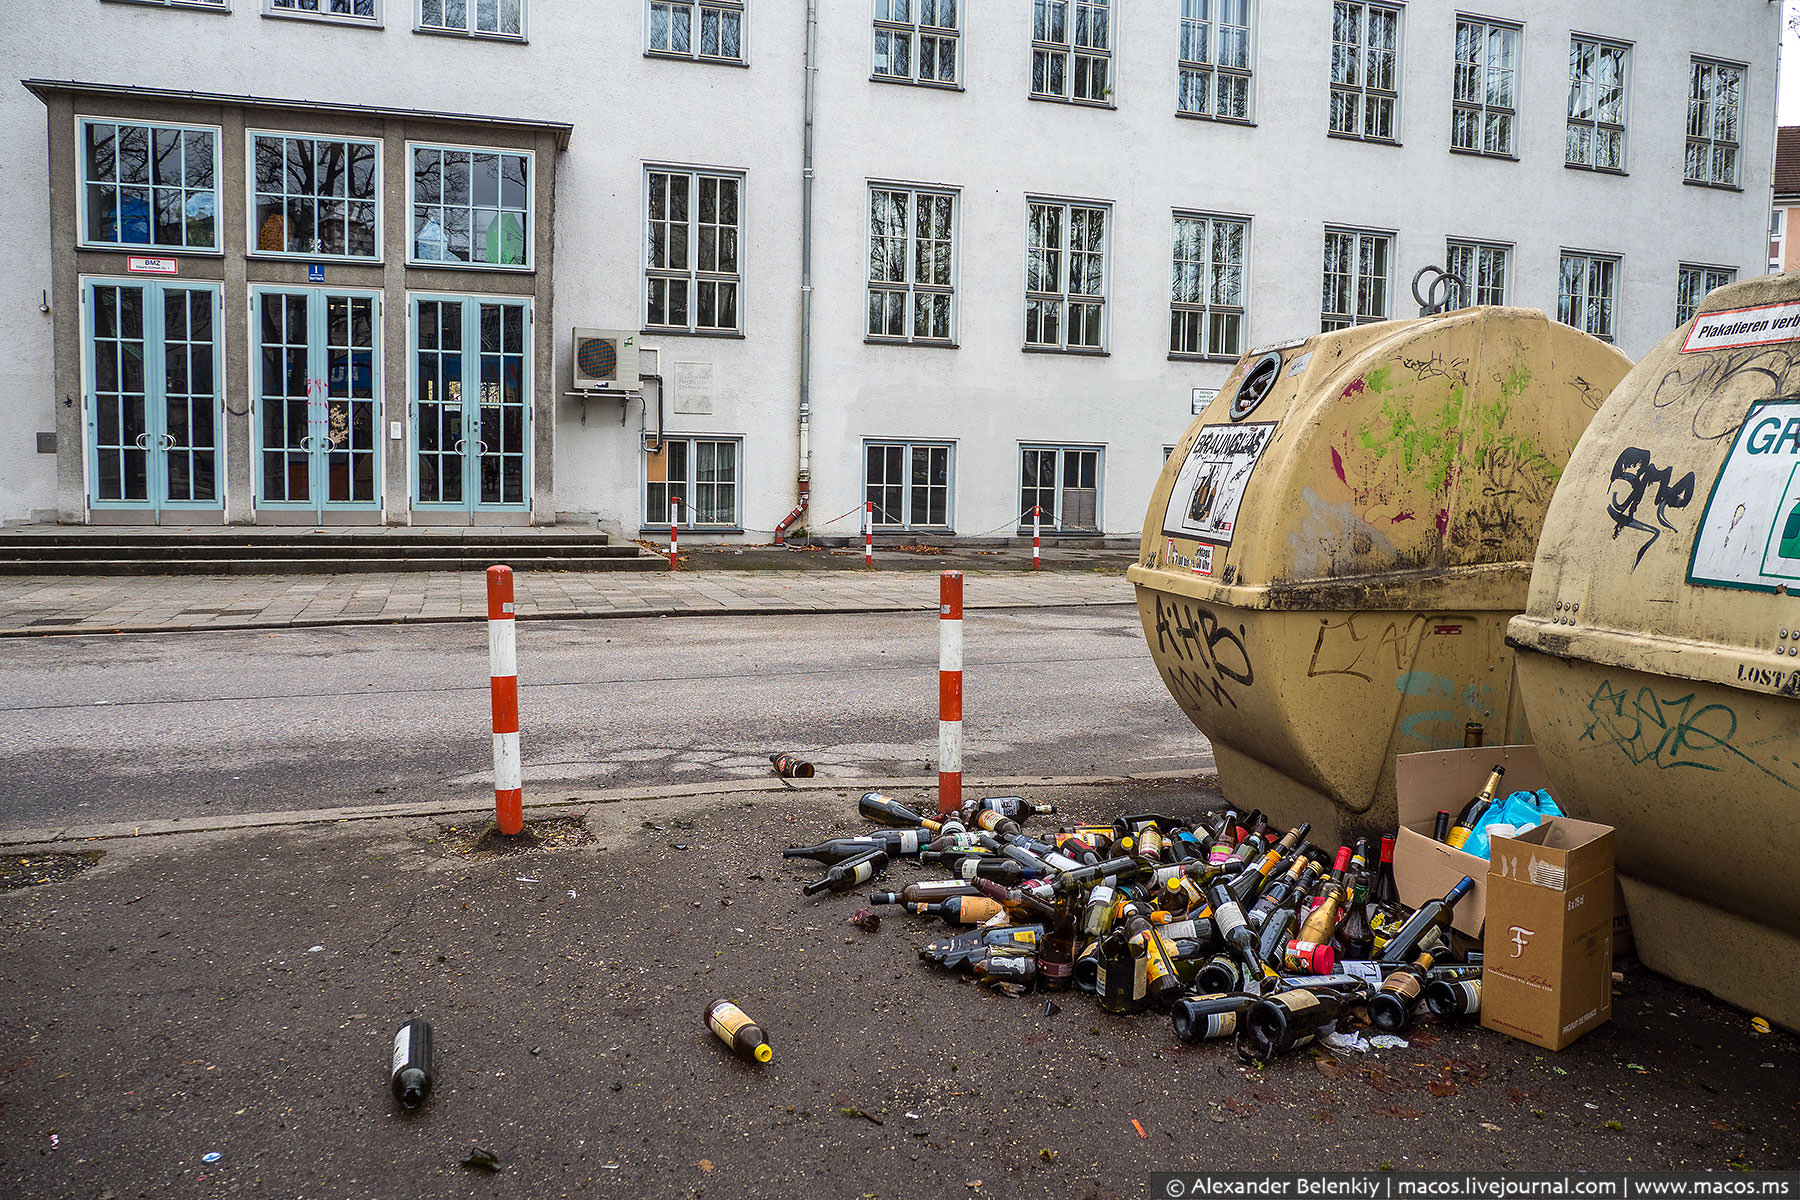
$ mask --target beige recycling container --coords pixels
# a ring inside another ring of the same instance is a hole
[[[1213,745],[1222,788],[1235,805],[1262,809],[1282,823],[1310,820],[1320,843],[1355,832],[1394,832],[1396,754],[1463,746],[1465,723],[1481,722],[1489,744],[1529,741],[1504,635],[1506,620],[1521,611],[1543,513],[1575,441],[1630,363],[1618,350],[1529,309],[1470,308],[1430,318],[1366,325],[1248,353],[1173,449],[1153,494],[1132,579],[1151,655],[1174,698]]]
[[[1733,284],[1709,295],[1696,319],[1661,343],[1614,391],[1574,453],[1545,521],[1526,612],[1510,624],[1526,705],[1543,762],[1570,813],[1616,827],[1616,860],[1639,953],[1647,965],[1800,1030],[1800,909],[1792,899],[1800,846],[1800,428],[1800,273]]]

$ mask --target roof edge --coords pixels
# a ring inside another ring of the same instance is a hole
[[[465,124],[497,125],[553,133],[558,150],[567,150],[573,126],[567,123],[521,118],[331,102],[178,90],[131,85],[108,84],[73,80],[23,79],[20,84],[41,100],[60,94],[160,100],[193,103],[227,103],[269,109],[322,112],[346,115],[420,119]]]

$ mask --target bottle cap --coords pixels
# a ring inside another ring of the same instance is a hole
[[[1474,882],[1471,877],[1465,876],[1445,895],[1445,903],[1453,904],[1459,901],[1472,889]]]
[[[754,1050],[754,1056],[757,1062],[765,1064],[772,1060],[772,1047],[765,1042],[756,1046]]]
[[[1385,836],[1381,840],[1380,859],[1383,864],[1391,864],[1393,856],[1395,837]]]

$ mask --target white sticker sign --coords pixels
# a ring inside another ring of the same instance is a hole
[[[1800,399],[1755,403],[1739,430],[1715,484],[1697,534],[1688,573],[1689,583],[1770,591],[1783,586],[1800,592]]]
[[[1784,303],[1708,313],[1695,321],[1682,348],[1682,353],[1763,345],[1800,339],[1800,303]]]
[[[1272,439],[1276,426],[1275,422],[1231,425],[1207,425],[1200,428],[1175,480],[1161,528],[1164,535],[1229,545],[1252,470]]]

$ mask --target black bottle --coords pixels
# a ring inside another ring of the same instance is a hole
[[[422,1018],[414,1018],[402,1025],[394,1039],[391,1062],[390,1087],[395,1097],[407,1109],[417,1108],[429,1094],[433,1081],[432,1033],[430,1024]]]

